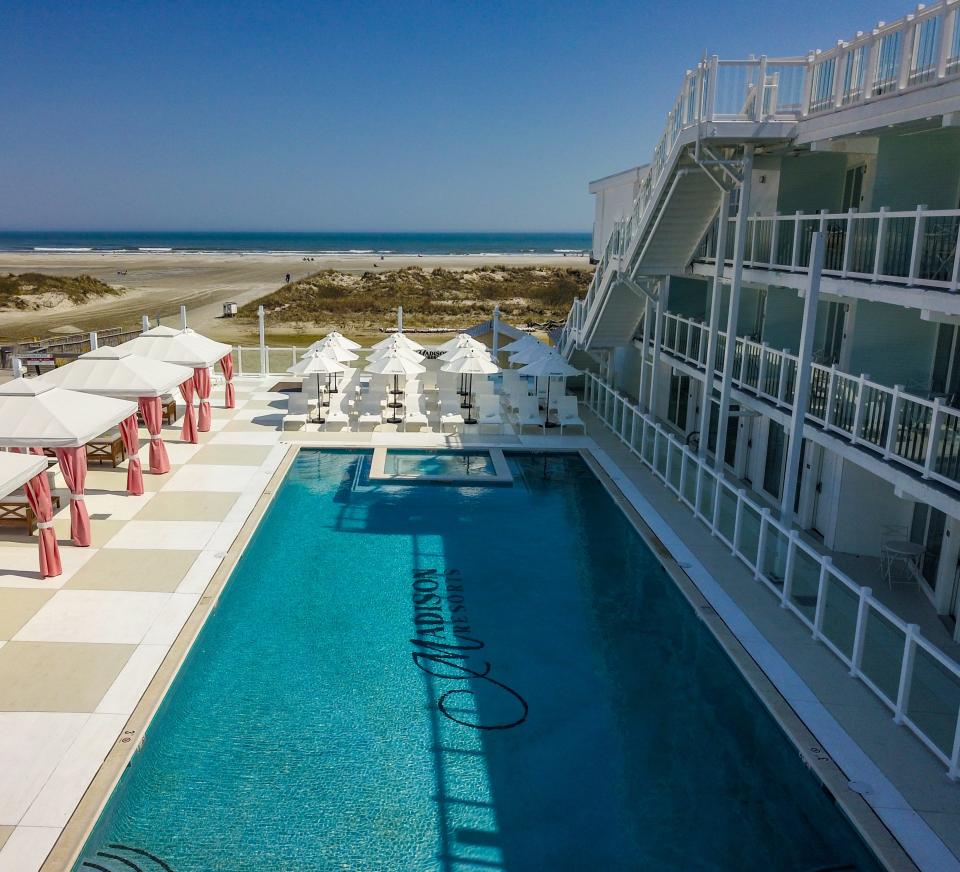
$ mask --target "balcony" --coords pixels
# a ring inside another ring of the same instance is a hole
[[[865,375],[855,376],[815,363],[811,365],[811,382],[806,421],[879,459],[941,486],[955,498],[960,496],[960,411],[939,397],[927,398],[908,393],[900,386],[890,387],[871,381]],[[793,408],[799,361],[798,356],[743,337],[736,337],[733,384],[740,392],[756,397],[789,414]],[[701,371],[705,371],[709,329],[704,322],[667,312],[663,315],[661,347],[665,353]],[[719,331],[713,373],[720,378],[728,334]]]
[[[759,216],[749,217],[743,266],[754,269],[805,274],[809,269],[813,233],[820,232],[825,238],[824,276],[956,293],[960,282],[960,210],[928,210],[919,205],[914,211],[892,212],[884,208],[877,212],[834,214],[829,213]],[[695,259],[706,263],[716,263],[717,225],[715,221],[698,247]],[[729,223],[724,264],[732,264],[734,243],[733,218]]]

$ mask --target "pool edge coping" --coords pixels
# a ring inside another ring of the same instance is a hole
[[[817,777],[880,863],[888,869],[937,872],[960,868],[960,861],[839,723],[795,670],[755,625],[606,451],[595,444],[580,449],[580,454],[654,554],[747,683],[799,753],[806,766]],[[868,797],[849,790],[849,782],[863,779],[875,786],[882,782],[884,795],[899,799],[899,807],[877,806]],[[796,709],[785,690],[787,682],[793,689],[803,689],[814,702],[804,714]],[[657,528],[668,530],[671,535],[659,535]]]
[[[260,524],[300,450],[300,444],[280,442],[286,449],[276,468],[206,586],[173,643],[168,650],[118,737],[110,748],[40,867],[39,872],[67,872],[73,867],[126,769],[142,746],[149,729],[207,620],[215,607],[236,566]]]

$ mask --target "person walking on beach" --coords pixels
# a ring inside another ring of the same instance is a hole
[[[286,272],[285,277],[285,284],[289,284],[291,279],[291,274]]]

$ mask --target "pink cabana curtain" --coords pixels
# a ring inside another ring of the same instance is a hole
[[[225,408],[230,409],[235,408],[235,390],[232,381],[234,370],[232,358],[232,354],[228,352],[219,362],[226,381],[225,388]]]
[[[200,401],[197,428],[201,432],[209,432],[211,423],[211,408],[209,400],[211,388],[210,367],[198,367],[194,369],[193,383]]]
[[[170,471],[170,464],[164,443],[160,437],[162,420],[162,402],[160,397],[140,397],[139,406],[147,430],[150,435],[149,460],[149,466],[151,474],[164,474]]]
[[[46,471],[36,475],[23,486],[30,506],[36,516],[38,529],[39,569],[42,578],[58,576],[63,573],[56,536],[52,522],[53,517],[51,494]],[[29,452],[43,457],[43,449],[33,448]]]
[[[181,439],[186,442],[197,443],[198,441],[197,429],[193,406],[194,387],[194,383],[192,379],[188,379],[179,386],[180,392],[185,402],[186,406],[184,416],[184,421],[181,433]]]
[[[120,430],[122,439],[128,458],[127,483],[127,490],[130,495],[143,495],[144,491],[141,462],[139,456],[139,438],[136,413],[120,422]]]
[[[85,548],[91,544],[90,522],[83,496],[87,469],[86,446],[66,448],[55,448],[54,450],[70,494],[71,537],[75,545]]]

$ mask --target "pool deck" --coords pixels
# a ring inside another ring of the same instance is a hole
[[[268,389],[274,380],[237,379],[237,409],[222,410],[222,389],[214,391],[213,429],[196,446],[176,442],[179,427],[165,428],[172,468],[166,476],[144,475],[147,492],[141,498],[124,495],[125,468],[91,468],[87,482],[94,546],[82,550],[68,543],[68,500],[55,518],[65,572],[57,579],[40,580],[36,571],[36,540],[14,531],[0,530],[0,872],[61,869],[106,796],[101,783],[86,793],[108,755],[131,754],[141,734],[125,734],[132,715],[143,717],[143,696],[164,662],[188,647],[200,625],[195,615],[211,605],[215,577],[225,577],[269,496],[271,480],[296,445],[359,447],[387,446],[432,448],[472,446],[587,449],[748,652],[848,778],[871,785],[866,800],[911,851],[919,869],[960,869],[960,785],[949,782],[942,766],[904,727],[899,727],[866,687],[849,677],[841,663],[755,582],[743,566],[584,408],[589,435],[445,434],[279,432],[287,397]],[[82,800],[83,806],[63,839],[61,835]]]

